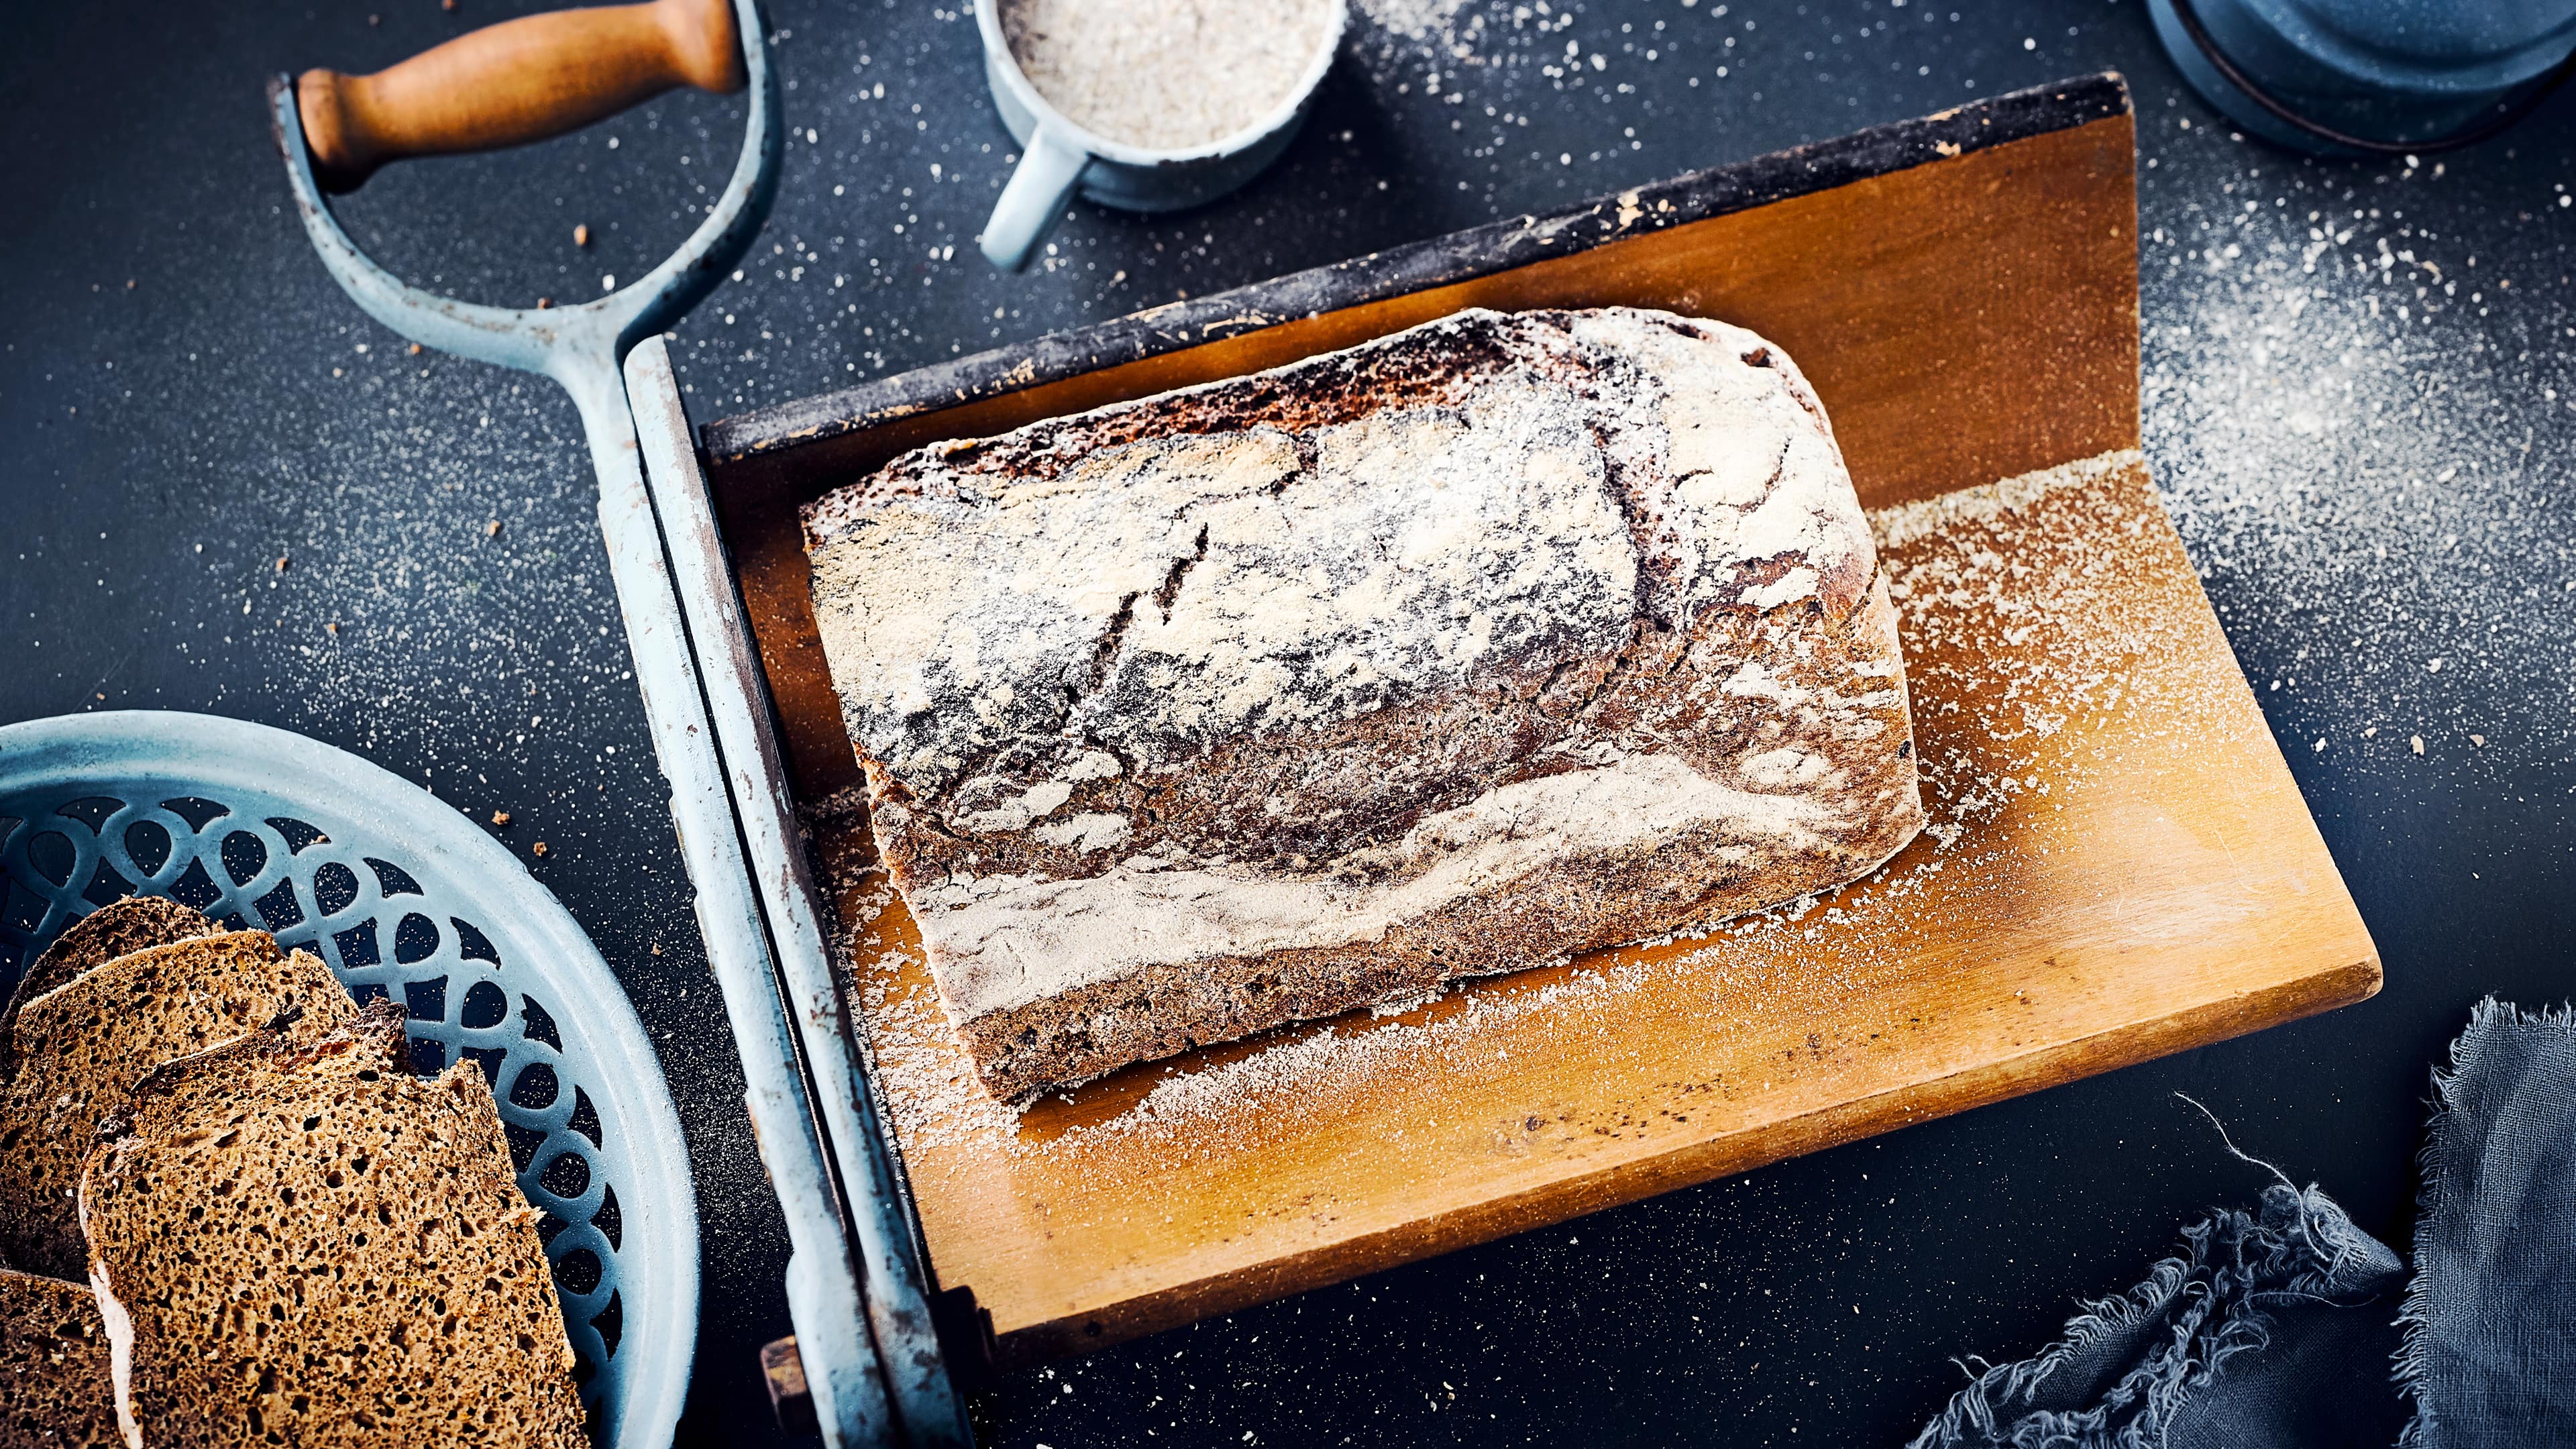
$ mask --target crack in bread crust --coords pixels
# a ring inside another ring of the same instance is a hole
[[[1212,1041],[1765,906],[1863,874],[1911,839],[1921,822],[1892,607],[1821,405],[1785,355],[1741,328],[1630,308],[1591,312],[1467,313],[1290,367],[910,454],[806,510],[818,624],[867,779],[879,852],[921,925],[934,976],[992,1091],[1003,1097]],[[1495,830],[1496,812],[1533,811],[1530,839]],[[1795,839],[1775,827],[1791,809],[1817,816]]]
[[[1740,776],[1749,763],[1787,751],[1836,762],[1836,783],[1807,797],[1821,807],[1820,839],[1764,846],[1705,827],[1628,849],[1565,855],[1493,892],[1460,900],[1424,918],[1391,925],[1381,937],[1337,946],[1159,964],[958,1021],[990,1092],[1004,1100],[1168,1054],[1435,988],[1451,980],[1509,972],[1763,908],[1863,876],[1903,848],[1922,826],[1902,676],[1863,697],[1838,693],[1857,670],[1888,670],[1896,660],[1895,613],[1880,583],[1842,637],[1759,677],[1764,691],[1685,756],[1702,774]],[[1689,687],[1667,672],[1607,697],[1605,707],[1642,712],[1669,703]],[[895,882],[909,900],[929,894],[918,860],[887,852]],[[1717,678],[1742,679],[1742,664]]]

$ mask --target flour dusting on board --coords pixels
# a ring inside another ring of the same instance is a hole
[[[1682,937],[1680,952],[1633,952],[1464,985],[1395,1015],[1358,1014],[1155,1066],[1013,1111],[983,1093],[922,970],[908,922],[893,941],[878,935],[896,896],[870,863],[852,862],[835,873],[845,919],[856,923],[849,970],[913,1171],[939,1171],[956,1147],[1050,1156],[1062,1166],[1140,1140],[1185,1159],[1253,1149],[1337,1109],[1356,1089],[1507,1070],[1513,1024],[1544,1012],[1551,1035],[1614,1032],[1651,995],[1713,1000],[1721,1014],[1748,1019],[1789,983],[1860,999],[1930,944],[1918,922],[1927,898],[2003,907],[2029,885],[2026,862],[2050,844],[2050,817],[2094,782],[2111,749],[2095,732],[2110,718],[2158,739],[2241,747],[2201,705],[2214,686],[2238,687],[2177,662],[2191,632],[2205,627],[2136,452],[2117,452],[1870,515],[1903,625],[1931,836],[1865,882]],[[826,806],[825,813],[857,810],[852,797]]]

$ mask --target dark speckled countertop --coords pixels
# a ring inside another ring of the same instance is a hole
[[[775,217],[743,272],[682,325],[674,352],[698,420],[2087,70],[2124,71],[2140,114],[2146,433],[2158,481],[2387,963],[2380,997],[2330,1016],[1846,1147],[1016,1376],[977,1407],[993,1445],[1900,1442],[1963,1380],[1953,1356],[2033,1351],[2083,1296],[2132,1283],[2196,1209],[2258,1190],[2174,1091],[2206,1101],[2246,1149],[2324,1186],[2384,1240],[2406,1241],[2427,1069],[2482,993],[2553,1002],[2576,991],[2576,488],[2575,96],[2479,151],[2412,167],[2306,163],[2239,139],[2179,87],[2138,2],[1366,0],[1310,127],[1274,173],[1210,209],[1147,221],[1078,207],[1027,275],[994,274],[973,247],[1012,150],[984,95],[971,16],[921,3],[774,4],[792,144]],[[276,723],[358,751],[487,819],[596,936],[665,1056],[697,1166],[709,1288],[684,1444],[772,1442],[753,1350],[786,1329],[780,1229],[739,1108],[740,1076],[693,929],[592,514],[593,483],[572,409],[551,383],[405,350],[329,284],[293,220],[260,103],[266,73],[320,64],[361,71],[524,7],[481,0],[189,8],[108,2],[23,9],[0,72],[9,135],[0,344],[0,721],[110,706],[202,709]],[[524,153],[395,168],[345,205],[351,232],[397,270],[481,300],[583,297],[663,256],[735,153],[736,107],[691,95]],[[1372,20],[1430,17],[1419,39]]]

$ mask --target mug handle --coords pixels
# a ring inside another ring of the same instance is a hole
[[[994,265],[1015,272],[1062,215],[1092,156],[1043,126],[1034,129],[1021,160],[997,202],[981,236],[981,250]]]

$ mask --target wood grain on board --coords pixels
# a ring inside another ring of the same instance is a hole
[[[982,1102],[967,1058],[944,1029],[911,923],[869,862],[862,814],[834,814],[817,830],[858,955],[853,970],[939,1283],[974,1290],[1014,1364],[1058,1356],[2298,1017],[2370,995],[2380,979],[2374,950],[2144,473],[2130,455],[1958,536],[1919,537],[1885,556],[1901,598],[1918,742],[1942,823],[1872,879],[1791,917],[1478,983],[1398,1017],[1359,1014],[1124,1071],[1004,1117]],[[806,799],[856,780],[811,619],[793,506],[908,447],[1278,364],[1467,307],[1653,305],[1740,321],[1784,345],[1823,394],[1865,505],[1879,510],[2138,445],[2133,133],[2126,114],[1410,293],[843,435],[825,469],[762,458],[718,468],[719,504]]]
[[[1889,551],[1890,576],[1918,588],[1902,609],[1947,610],[1933,628],[1907,621],[1908,678],[1936,827],[1871,879],[1787,918],[1470,985],[1403,1017],[1354,1016],[1128,1070],[1040,1102],[1014,1121],[979,1110],[971,1062],[942,1025],[911,922],[874,872],[846,879],[841,905],[862,947],[857,976],[936,1268],[992,1311],[1007,1362],[1052,1357],[2288,1020],[2370,995],[2379,980],[2374,950],[2140,465],[2133,462],[2025,508],[2004,528]],[[1994,556],[1970,597],[1940,599],[1934,550]]]

